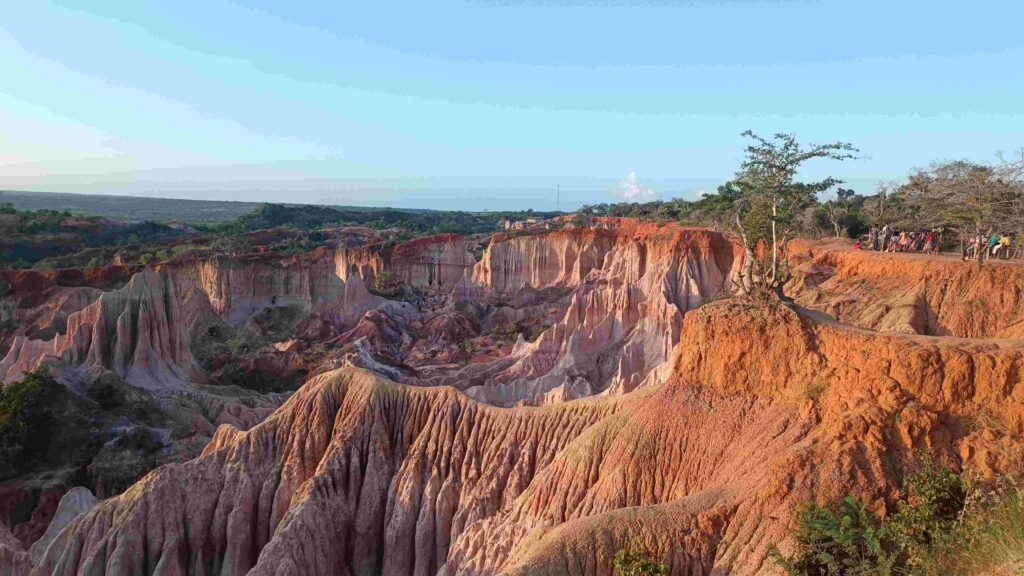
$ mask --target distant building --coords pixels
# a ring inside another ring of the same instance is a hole
[[[515,221],[511,220],[505,220],[501,221],[502,228],[507,231],[516,230],[524,230],[532,228],[537,228],[541,227],[546,228],[550,228],[551,221],[543,218],[535,217],[531,217],[524,220]]]

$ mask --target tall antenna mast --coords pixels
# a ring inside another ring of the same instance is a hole
[[[561,212],[560,207],[560,185],[559,183],[556,187],[556,211]]]

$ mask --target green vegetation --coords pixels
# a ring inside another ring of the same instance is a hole
[[[797,234],[800,228],[800,215],[815,202],[817,195],[842,182],[830,176],[815,182],[800,182],[796,180],[797,172],[804,163],[813,159],[845,160],[855,158],[856,149],[843,142],[805,147],[797,143],[793,135],[777,134],[770,140],[748,131],[743,134],[754,141],[746,149],[746,156],[734,180],[737,191],[733,203],[734,221],[746,254],[739,282],[740,288],[747,293],[757,290],[781,293],[782,287],[789,278],[788,244]]]
[[[640,547],[633,546],[629,548],[621,550],[617,553],[614,559],[615,574],[619,576],[663,576],[669,573],[666,565],[655,561],[651,559],[647,551]]]
[[[776,217],[775,222],[805,237],[833,236],[855,238],[866,233],[870,226],[888,226],[901,230],[942,230],[956,233],[943,235],[944,249],[967,245],[970,235],[988,235],[994,232],[1009,233],[1017,240],[1024,238],[1024,154],[1023,150],[1020,156],[1012,159],[1001,157],[995,163],[982,163],[959,160],[936,162],[925,168],[915,169],[903,184],[883,183],[874,194],[861,194],[851,189],[837,188],[833,193],[825,184],[838,185],[840,181],[827,179],[809,184],[788,182],[786,194],[779,196],[789,208],[785,220]],[[750,166],[745,163],[735,179],[719,187],[716,194],[705,194],[693,201],[679,199],[642,203],[601,204],[581,207],[580,214],[681,222],[690,225],[720,227],[740,232],[736,219],[737,213],[753,220],[754,228],[772,220],[749,201]],[[761,140],[752,149],[762,163],[773,156],[782,158],[787,147],[797,152],[792,136],[776,135],[774,142]],[[838,143],[803,151],[844,156],[854,150]],[[792,157],[804,161],[809,156],[797,154]],[[753,179],[764,181],[765,173]],[[749,147],[747,163],[753,158]]]
[[[988,235],[994,232],[1011,233],[1020,238],[1024,233],[1024,150],[1018,160],[1010,161],[1001,158],[998,164],[983,164],[961,160],[934,163],[927,168],[917,170],[911,174],[906,184],[894,188],[887,194],[895,200],[893,210],[898,210],[903,218],[923,222],[932,227],[939,226],[955,230],[963,250],[971,236]],[[981,249],[975,253],[979,261],[983,260],[985,251]]]
[[[291,389],[298,384],[307,372],[304,368],[293,371],[270,370],[263,362],[271,358],[273,354],[270,346],[275,342],[286,340],[294,336],[296,325],[303,316],[303,308],[297,304],[266,307],[255,314],[244,324],[233,326],[219,320],[209,320],[196,325],[190,336],[190,349],[201,367],[214,376],[218,383],[261,392],[279,392]]]
[[[98,216],[74,216],[70,212],[45,209],[24,211],[17,210],[9,203],[0,205],[0,262],[14,268],[27,268],[39,261],[98,247],[134,245],[142,243],[163,242],[179,239],[186,233],[184,229],[150,221],[131,223],[114,222]]]
[[[882,516],[871,513],[864,502],[852,495],[825,506],[811,504],[801,512],[795,536],[796,548],[793,556],[784,556],[776,550],[772,553],[788,576],[887,576],[892,575],[927,576],[980,574],[987,570],[1001,570],[1009,566],[1024,567],[1024,514],[1019,493],[1014,486],[986,492],[950,470],[928,463],[918,472],[907,477],[901,499],[895,505],[894,513]]]
[[[50,445],[52,427],[55,420],[54,405],[62,387],[41,369],[24,376],[21,381],[0,387],[0,472],[0,478],[12,476],[28,469],[46,455]]]
[[[78,215],[93,215],[133,222],[148,220],[162,222],[177,221],[195,224],[208,224],[227,221],[238,217],[259,207],[258,202],[247,202],[179,199],[66,193],[49,193],[14,191],[0,191],[0,203],[6,203],[19,210],[28,211],[45,209],[68,212]]]
[[[105,265],[111,262],[116,254],[126,264],[146,265],[165,261],[186,250],[197,249],[218,253],[248,251],[255,245],[264,245],[275,254],[291,255],[306,253],[334,239],[320,229],[327,227],[356,226],[390,231],[390,241],[397,243],[419,236],[438,233],[489,234],[501,230],[501,221],[554,217],[557,212],[535,213],[531,210],[511,212],[471,212],[244,203],[73,195],[0,192],[0,198],[14,201],[0,203],[0,267],[20,269],[39,265],[41,269]],[[278,237],[261,241],[244,234],[268,229],[288,229]],[[193,222],[194,226],[164,223],[157,220]],[[134,219],[149,215],[147,220],[110,220],[110,216]],[[139,209],[124,212],[122,204],[138,205]]]
[[[474,234],[498,232],[502,219],[521,220],[534,217],[549,218],[559,214],[552,212],[536,213],[531,210],[514,212],[475,212],[416,210],[405,210],[386,208],[329,207],[325,206],[266,204],[232,221],[209,227],[210,231],[220,233],[241,233],[264,229],[281,227],[308,230],[332,226],[352,225],[380,229],[400,228],[412,235],[443,233]]]

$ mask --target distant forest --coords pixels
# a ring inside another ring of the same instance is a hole
[[[402,241],[427,234],[454,233],[466,235],[491,234],[502,229],[502,221],[507,219],[550,218],[559,213],[526,211],[498,212],[471,212],[303,205],[268,204],[57,194],[0,192],[0,269],[11,268],[101,266],[118,256],[119,261],[140,264],[162,260],[186,250],[236,250],[251,241],[241,237],[251,232],[282,228],[286,233],[275,246],[275,251],[291,253],[308,251],[325,242],[327,237],[320,229],[353,226],[387,231],[391,241]]]
[[[203,231],[218,233],[233,233],[280,227],[308,230],[330,226],[353,225],[379,229],[402,228],[414,234],[441,233],[479,234],[497,231],[503,219],[546,218],[556,216],[558,212],[511,211],[473,212],[345,206],[336,206],[177,199],[82,194],[0,191],[0,203],[20,212],[54,212],[60,214],[83,216],[98,216],[133,223],[166,223],[175,221],[189,224]],[[46,225],[53,227],[51,217]]]
[[[522,220],[533,217],[548,218],[556,216],[558,212],[511,211],[489,212],[473,212],[372,208],[332,207],[312,205],[296,205],[266,204],[234,220],[209,227],[209,231],[221,233],[238,233],[280,227],[308,230],[332,226],[352,225],[380,229],[399,228],[411,235],[443,233],[454,233],[466,235],[492,233],[499,230],[503,219]]]

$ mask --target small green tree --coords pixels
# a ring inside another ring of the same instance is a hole
[[[25,374],[22,380],[0,387],[0,478],[4,478],[26,470],[46,453],[49,446],[54,418],[52,408],[59,384],[54,381],[43,367],[34,372]]]
[[[617,553],[614,559],[615,574],[619,576],[665,576],[668,572],[667,566],[651,559],[647,551],[642,548],[635,546],[621,550]]]
[[[818,159],[844,160],[856,158],[857,149],[850,144],[841,142],[813,145],[806,148],[800,145],[793,134],[776,134],[770,141],[748,130],[742,135],[755,141],[746,148],[746,156],[732,184],[739,192],[734,202],[734,219],[744,247],[745,259],[739,282],[743,293],[761,292],[782,295],[782,287],[789,278],[788,244],[798,230],[804,209],[815,202],[817,195],[843,182],[831,177],[811,182],[796,182],[798,169],[809,160]]]

